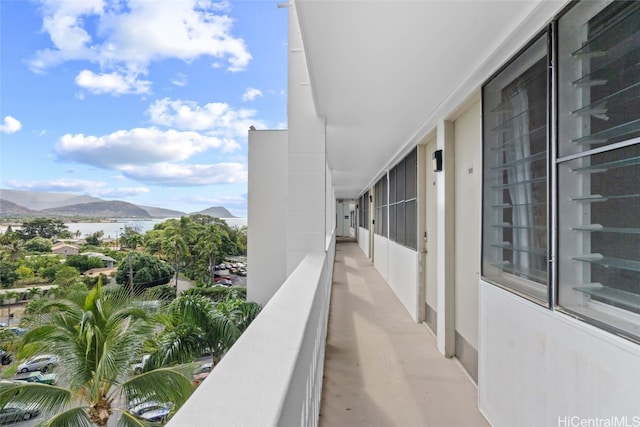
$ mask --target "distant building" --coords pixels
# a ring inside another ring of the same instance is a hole
[[[79,249],[77,246],[65,243],[58,243],[52,246],[52,251],[54,254],[61,255],[65,257],[69,256],[70,255],[78,255],[79,251]]]
[[[100,258],[103,261],[105,268],[110,268],[115,266],[116,260],[111,257],[105,255],[101,253],[95,252],[85,252],[79,255],[90,257]]]

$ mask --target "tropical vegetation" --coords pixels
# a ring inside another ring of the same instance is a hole
[[[41,426],[105,426],[115,410],[121,413],[119,426],[143,426],[143,422],[122,408],[117,402],[130,402],[135,400],[169,402],[177,409],[184,403],[193,390],[191,379],[185,371],[175,367],[165,367],[149,371],[141,375],[129,376],[134,357],[142,352],[142,343],[157,329],[154,314],[158,309],[157,304],[150,304],[120,287],[108,292],[99,284],[90,292],[65,299],[51,300],[41,306],[39,311],[26,326],[30,329],[22,339],[21,358],[35,354],[54,354],[64,361],[60,367],[67,386],[17,382],[4,382],[0,384],[0,407],[8,405],[35,405],[52,414]]]
[[[18,297],[29,298],[20,325],[29,331],[20,337],[0,329],[0,349],[14,355],[13,365],[2,373],[9,381],[0,381],[0,408],[16,404],[34,405],[53,416],[38,425],[45,426],[103,426],[118,413],[118,426],[141,426],[147,424],[127,411],[132,402],[157,401],[171,404],[173,412],[181,406],[195,387],[192,382],[193,361],[207,354],[214,364],[220,360],[260,311],[259,305],[246,301],[246,288],[215,286],[214,273],[217,264],[228,257],[246,254],[246,228],[231,228],[223,220],[203,215],[163,221],[145,234],[127,226],[118,243],[103,242],[101,233],[93,233],[80,248],[80,252],[100,252],[117,260],[117,268],[110,286],[102,285],[109,277],[84,277],[82,272],[98,266],[97,258],[79,255],[64,257],[48,253],[48,244],[69,235],[57,220],[28,220],[18,232],[7,230],[0,238],[0,288],[23,287],[32,288]],[[11,381],[10,375],[19,362],[38,354],[55,354],[65,362],[55,369],[60,381],[55,385]],[[175,285],[178,275],[184,275],[197,285],[178,295]],[[141,374],[134,374],[131,364],[143,354],[149,355]],[[57,285],[45,297],[38,284]],[[16,297],[11,289],[8,296]]]
[[[19,358],[23,359],[36,354],[56,354],[63,363],[57,368],[63,381],[55,386],[46,384],[9,381],[0,381],[0,407],[15,405],[34,406],[51,415],[38,427],[105,426],[114,413],[119,413],[118,426],[144,426],[144,422],[127,411],[130,402],[143,402],[150,401],[170,403],[174,412],[185,402],[195,387],[192,383],[193,360],[204,353],[209,353],[215,365],[260,311],[257,304],[233,297],[234,293],[229,291],[226,300],[216,302],[202,295],[184,293],[167,305],[163,301],[132,293],[125,286],[103,287],[100,280],[96,287],[90,291],[52,300],[41,299],[29,305],[31,309],[23,319],[22,325],[30,329],[20,341],[14,336],[1,337],[17,349]],[[144,352],[152,352],[140,375],[133,375],[132,362]]]

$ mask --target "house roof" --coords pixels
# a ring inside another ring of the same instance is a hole
[[[68,248],[79,249],[79,247],[71,244],[63,243],[57,243],[52,246],[52,250],[60,249],[66,247]]]
[[[83,255],[85,256],[99,258],[104,261],[112,262],[116,262],[117,261],[113,258],[108,256],[101,253],[95,252],[84,252],[79,255]]]

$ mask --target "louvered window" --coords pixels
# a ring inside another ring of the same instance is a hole
[[[387,190],[387,176],[385,175],[375,184],[375,224],[374,229],[376,234],[386,237],[388,235],[387,230]]]
[[[613,326],[623,334],[640,335],[640,2],[581,2],[559,19],[558,52],[558,162],[559,280],[559,303],[562,308],[600,323]]]
[[[359,206],[360,212],[360,217],[359,224],[361,228],[369,229],[369,206],[370,202],[369,197],[369,193],[367,190],[360,198]]]
[[[483,130],[484,134],[483,155],[484,170],[483,187],[483,276],[488,280],[544,304],[548,303],[548,206],[547,202],[548,172],[548,37],[546,33],[538,38],[486,84],[483,89]]]
[[[417,150],[414,149],[390,171],[389,176],[389,238],[394,241],[402,245],[413,249],[417,249]]]

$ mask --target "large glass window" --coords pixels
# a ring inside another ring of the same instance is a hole
[[[360,198],[359,206],[360,216],[359,224],[361,228],[369,229],[369,202],[370,204],[369,195],[369,191],[366,191]]]
[[[386,174],[376,183],[375,188],[375,225],[374,227],[375,233],[386,237],[388,235],[387,230],[387,182],[388,182]]]
[[[543,303],[548,303],[548,245],[547,240],[548,208],[547,204],[548,134],[548,36],[546,32],[521,53],[506,67],[488,82],[483,89],[483,156],[484,167],[483,190],[483,275],[486,279]]]
[[[640,2],[581,2],[559,19],[558,50],[558,152],[559,296],[559,304],[562,308],[587,319],[613,327],[622,334],[640,338]]]
[[[398,243],[413,249],[417,249],[417,150],[415,149],[410,153],[391,170],[389,174],[389,238]]]

